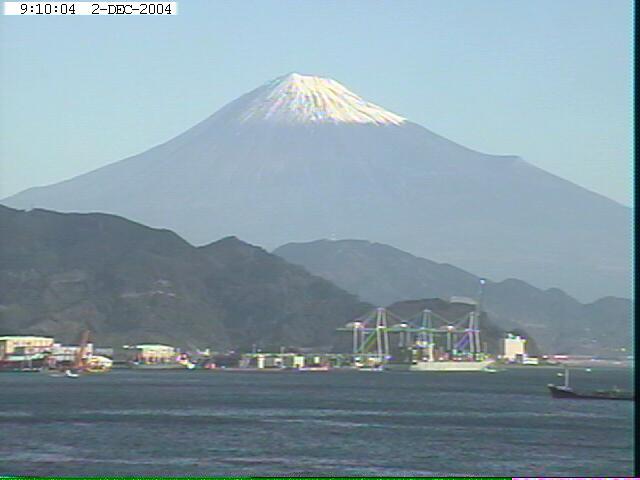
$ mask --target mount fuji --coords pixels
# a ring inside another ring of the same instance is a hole
[[[542,288],[560,287],[584,301],[607,295],[628,296],[630,292],[630,209],[538,168],[517,157],[489,155],[466,148],[359,97],[334,80],[294,73],[275,79],[233,101],[202,122],[165,143],[134,156],[53,185],[28,189],[1,202],[16,209],[40,207],[62,211],[114,213],[156,227],[170,228],[198,245],[230,234],[271,249],[288,242],[301,242],[324,238],[362,238],[388,244],[422,257],[452,264],[497,280],[515,276]]]

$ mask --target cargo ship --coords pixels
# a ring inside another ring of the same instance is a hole
[[[548,384],[547,386],[553,398],[568,399],[605,400],[634,400],[635,396],[634,393],[616,388],[609,390],[599,390],[588,392],[578,392],[569,386],[569,369],[565,368],[564,376],[565,380],[564,385],[560,385]]]
[[[382,365],[378,365],[376,366],[362,366],[357,368],[357,371],[370,372],[381,372],[385,371],[385,367]]]
[[[411,363],[389,363],[384,366],[386,370],[421,372],[486,372],[489,366],[494,363],[494,359],[468,360],[418,360]]]
[[[409,366],[409,371],[456,371],[461,372],[478,371],[482,371],[495,361],[491,359],[486,359],[484,360],[463,360],[457,361],[453,360],[431,361],[427,360],[415,362]]]
[[[296,370],[300,372],[328,372],[330,369],[330,367],[326,365],[316,365],[314,366],[302,366],[297,368]]]
[[[548,387],[553,398],[574,399],[606,400],[634,400],[635,397],[633,393],[615,388],[610,390],[599,390],[591,392],[575,392],[571,387],[559,386],[549,384]]]
[[[173,359],[169,359],[157,362],[150,362],[139,359],[135,359],[127,363],[128,368],[141,369],[157,370],[178,369],[193,369],[197,366],[188,359],[187,355],[181,355]]]
[[[131,361],[127,363],[127,367],[135,369],[154,370],[184,369],[191,369],[196,366],[193,364],[188,364],[176,362],[167,362],[147,363]]]

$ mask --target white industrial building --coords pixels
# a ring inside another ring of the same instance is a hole
[[[50,337],[26,335],[20,336],[0,336],[0,359],[12,355],[34,355],[52,351],[54,339]]]
[[[526,358],[526,339],[517,335],[509,334],[503,339],[503,358],[510,362],[514,362],[519,359]]]
[[[53,343],[52,356],[57,362],[74,362],[80,350],[80,346],[76,345],[64,345],[57,343]],[[93,355],[93,344],[88,342],[83,353],[85,357]]]

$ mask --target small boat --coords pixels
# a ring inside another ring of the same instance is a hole
[[[488,366],[485,367],[481,370],[486,373],[495,373],[499,372],[499,370],[495,368]]]
[[[565,379],[564,385],[558,385],[548,384],[548,388],[553,398],[570,399],[612,400],[634,400],[634,393],[632,392],[622,390],[615,387],[610,390],[598,390],[591,392],[578,392],[572,389],[569,385],[569,371],[566,367],[564,375]]]
[[[381,365],[377,365],[379,366],[372,366],[370,367],[366,366],[360,367],[359,366],[358,371],[372,372],[381,372],[385,371],[385,368]]]
[[[331,369],[327,366],[309,366],[307,367],[299,367],[298,366],[297,371],[302,372],[327,372]]]
[[[77,373],[75,373],[70,370],[65,370],[64,375],[65,377],[70,378],[78,378],[79,376],[79,374]]]

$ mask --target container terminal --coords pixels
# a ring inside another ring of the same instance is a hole
[[[292,371],[324,372],[329,371],[351,370],[379,372],[393,370],[416,372],[484,371],[494,373],[496,363],[526,366],[564,364],[577,361],[584,365],[625,366],[629,361],[576,358],[563,355],[535,357],[527,354],[527,338],[509,333],[501,341],[500,355],[488,355],[486,345],[482,340],[480,324],[484,281],[481,279],[477,300],[465,297],[451,297],[450,303],[462,303],[468,305],[467,313],[455,320],[444,318],[427,308],[409,318],[402,318],[385,308],[379,307],[347,323],[336,331],[350,339],[350,350],[339,353],[298,348],[281,348],[279,352],[260,351],[255,345],[251,352],[212,352],[208,349],[191,351],[160,343],[144,343],[114,347],[97,347],[90,340],[90,330],[82,331],[78,345],[66,345],[56,342],[52,336],[10,335],[0,336],[0,372],[17,372],[64,371],[72,374],[85,373],[103,373],[115,368],[127,368],[137,370],[184,370],[285,372]]]
[[[481,347],[477,310],[471,312],[454,324],[426,309],[417,318],[402,319],[383,308],[378,308],[338,329],[344,335],[350,337],[351,351],[338,353],[297,348],[281,348],[279,352],[265,352],[255,348],[250,352],[213,352],[209,350],[185,351],[167,344],[147,343],[114,347],[98,347],[89,341],[89,331],[84,331],[77,345],[66,345],[56,342],[53,337],[28,335],[0,337],[0,371],[24,372],[65,371],[88,373],[102,373],[114,368],[127,368],[136,370],[201,369],[212,371],[240,371],[281,372],[292,371],[325,372],[331,370],[383,371],[388,370],[423,371],[485,371],[497,358],[489,356]],[[499,357],[502,361],[523,364],[536,364],[539,359],[526,356],[526,339],[511,334],[503,339],[503,354]]]

